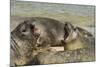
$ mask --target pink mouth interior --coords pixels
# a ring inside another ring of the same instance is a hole
[[[35,28],[31,30],[33,31],[34,32],[35,32],[39,29]]]

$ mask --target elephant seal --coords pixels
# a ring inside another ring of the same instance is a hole
[[[75,27],[71,24],[69,23],[65,23],[64,30],[65,34],[64,35],[64,42],[63,40],[64,46],[64,50],[74,50],[78,49],[87,48],[87,47],[92,48],[90,47],[95,45],[94,44],[94,37],[91,33],[86,30],[79,27]],[[95,47],[91,47],[93,48]]]
[[[29,19],[31,23],[33,23],[35,27],[39,29],[41,33],[40,34],[39,38],[37,42],[38,43],[38,47],[47,47],[56,46],[60,46],[61,44],[61,40],[63,40],[64,31],[63,28],[64,27],[64,23],[61,22],[57,20],[49,18],[39,17],[33,17]]]
[[[10,45],[11,43],[11,48],[10,53],[11,57],[10,55],[11,62],[10,63],[11,66],[20,65],[24,65],[31,61],[32,59],[32,55],[31,55],[33,51],[33,49],[36,49],[36,43],[38,39],[38,38],[40,35],[40,31],[31,23],[27,20],[28,21],[25,21],[17,26],[11,33],[11,40],[9,41],[11,41]]]

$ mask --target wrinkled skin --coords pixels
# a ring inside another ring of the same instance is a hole
[[[91,43],[92,42],[93,42],[93,47],[91,48],[94,48],[94,38],[90,33],[85,30],[78,27],[75,27],[71,24],[67,22],[65,24],[53,19],[47,18],[35,17],[33,18],[32,18],[28,20],[24,21],[25,25],[21,24],[12,32],[12,36],[13,35],[17,36],[13,38],[15,38],[15,41],[21,42],[23,44],[18,43],[20,46],[22,50],[20,51],[22,55],[21,56],[22,58],[21,62],[17,64],[17,63],[21,58],[16,58],[19,59],[19,60],[15,61],[17,65],[24,65],[28,63],[29,61],[30,63],[30,59],[34,59],[32,60],[33,62],[31,63],[36,64],[47,64],[54,63],[61,63],[70,62],[71,60],[72,59],[67,60],[64,60],[64,58],[68,59],[67,54],[66,50],[67,51],[72,53],[71,54],[69,58],[74,58],[73,56],[74,54],[72,54],[75,49],[75,53],[78,51],[82,51],[80,50],[84,48],[87,48],[83,46],[89,44],[88,48],[89,47],[90,49]],[[54,47],[55,46],[64,46],[65,50],[66,51],[58,52],[52,53],[52,50],[47,51],[49,50],[48,49],[44,50],[44,48]],[[93,59],[94,61],[94,49],[92,55],[89,55],[89,56],[93,56],[92,60]],[[38,52],[33,50],[33,48],[38,50],[41,50],[39,51]],[[77,61],[81,61],[82,60],[77,60],[76,58],[73,62]],[[42,47],[43,47],[42,50],[36,48],[39,47],[37,48]],[[84,55],[88,56],[88,55],[85,54],[79,54],[80,57],[80,55]],[[88,51],[86,49],[85,52],[87,51],[87,54],[90,52]],[[50,60],[50,58],[54,58],[52,59],[51,60],[53,60],[54,61],[50,61]],[[26,33],[25,30],[23,32],[23,29],[27,29],[26,30]],[[31,47],[29,47],[29,44],[31,44]],[[23,47],[23,45],[26,45],[26,47]],[[73,45],[75,45],[74,49],[73,47],[72,49]],[[27,54],[29,56],[27,57],[26,57]],[[21,63],[23,62],[22,61],[27,61],[25,62]],[[83,45],[83,41],[85,42]],[[70,45],[72,45],[71,47],[70,49]],[[14,55],[16,54],[11,53]],[[54,59],[59,59],[58,60],[56,60]],[[81,38],[81,39],[78,38],[82,37]],[[71,42],[74,41],[74,43]],[[76,44],[79,43],[79,45]],[[46,54],[43,53],[47,52],[46,53]],[[23,57],[24,55],[25,55],[25,57]],[[57,55],[54,54],[56,53]],[[46,57],[43,56],[45,55]],[[44,62],[47,61],[46,63]],[[79,50],[77,50],[78,48]],[[84,51],[82,52],[84,53]],[[15,53],[17,53],[16,51]],[[35,59],[34,57],[35,55]],[[49,59],[48,57],[49,55]],[[62,58],[62,62],[61,60]],[[58,62],[58,61],[59,60],[60,61]],[[86,61],[88,61],[87,59]],[[91,39],[92,37],[92,40]],[[82,47],[79,47],[80,46]],[[28,47],[30,48],[27,48]],[[70,51],[71,50],[73,51]],[[61,55],[63,56],[60,56]],[[24,60],[23,59],[24,58]]]
[[[84,49],[69,50],[64,51],[52,52],[45,52],[39,53],[36,57],[35,55],[35,60],[37,60],[35,64],[41,65],[48,64],[56,64],[67,63],[80,62],[86,62],[95,61],[95,54],[94,50],[86,48],[82,48]]]
[[[38,29],[31,23],[30,23],[28,19],[27,21],[25,21],[18,25],[11,33],[11,51],[10,49],[11,53],[10,52],[11,56],[11,66],[20,65],[24,65],[31,61],[32,59],[32,55],[33,49],[36,49],[36,44],[37,40],[40,35],[40,33]]]

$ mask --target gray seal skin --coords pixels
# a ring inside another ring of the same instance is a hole
[[[41,33],[40,32],[40,36],[37,42],[39,47],[44,47],[55,46],[59,45],[57,46],[61,45],[61,40],[63,40],[64,30],[63,31],[64,23],[62,23],[54,19],[39,17],[34,17],[30,19],[30,22],[34,22],[33,23],[36,27],[37,28],[39,29]]]
[[[50,52],[44,52],[40,53],[35,56],[35,60],[37,60],[36,64],[40,65],[51,64],[55,64],[68,63],[82,62],[90,62],[95,61],[95,53],[92,49],[84,48],[83,49],[69,50],[64,51]]]
[[[10,45],[11,43],[11,48],[10,53],[11,51],[10,56],[11,54],[10,58],[11,60],[10,65],[12,66],[19,65],[17,66],[21,65],[24,65],[31,61],[32,59],[32,55],[33,49],[36,49],[36,44],[37,40],[40,35],[40,33],[37,29],[36,31],[36,28],[33,24],[32,26],[32,22],[31,24],[28,20],[26,21],[25,21],[17,26],[11,33],[11,40],[9,41],[11,41]]]

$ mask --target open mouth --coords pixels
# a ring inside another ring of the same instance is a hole
[[[69,34],[69,30],[68,29],[64,29],[64,40],[68,38]]]
[[[30,25],[30,28],[33,34],[36,38],[40,36],[40,32],[38,28],[35,27],[35,25]]]

